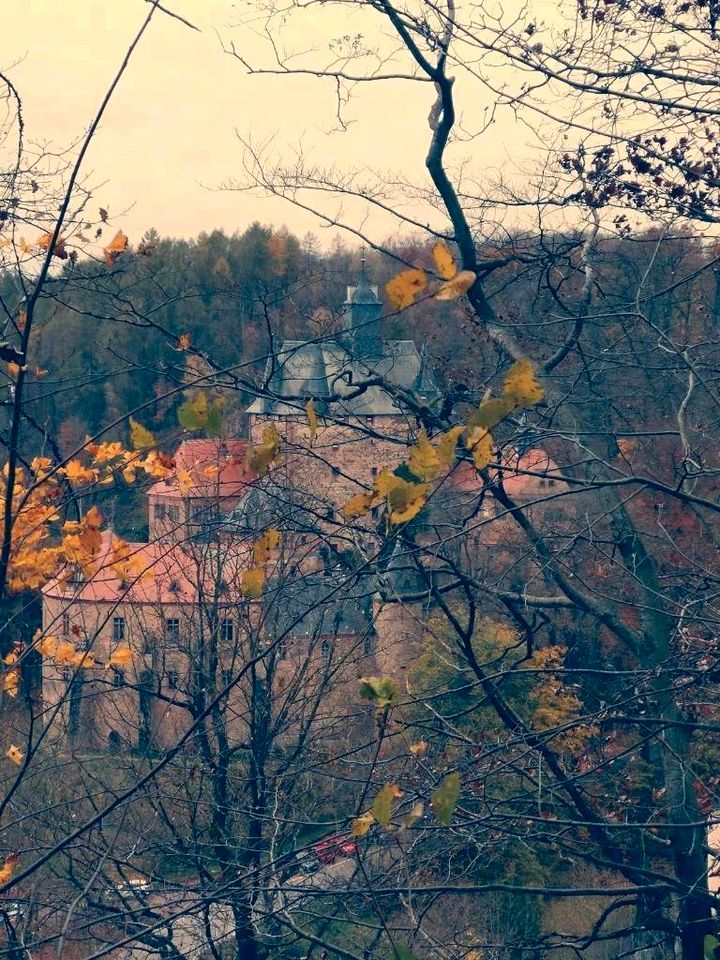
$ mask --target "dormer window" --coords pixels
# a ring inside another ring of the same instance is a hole
[[[156,521],[164,521],[166,517],[166,505],[163,503],[156,503],[154,507],[154,517]]]

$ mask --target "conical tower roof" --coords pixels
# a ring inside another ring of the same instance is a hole
[[[375,290],[370,284],[367,272],[366,260],[363,256],[361,260],[361,266],[357,284],[351,296],[350,303],[357,305],[381,305],[381,302]]]

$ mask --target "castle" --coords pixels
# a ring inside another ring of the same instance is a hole
[[[428,356],[409,340],[382,341],[380,335],[382,304],[363,267],[356,286],[349,287],[340,328],[330,336],[307,341],[285,341],[267,363],[262,392],[247,410],[250,440],[185,440],[176,453],[174,477],[155,483],[147,492],[149,542],[119,545],[112,531],[105,532],[95,575],[51,581],[43,590],[43,634],[88,651],[83,667],[61,666],[51,657],[43,657],[43,701],[49,722],[69,743],[92,749],[128,747],[167,749],[191,727],[199,709],[214,709],[219,703],[231,737],[243,737],[247,713],[242,679],[245,665],[260,663],[272,690],[303,693],[330,680],[340,702],[353,698],[358,676],[401,672],[421,647],[429,589],[399,538],[384,545],[371,524],[339,522],[339,507],[372,482],[380,467],[395,467],[407,456],[406,441],[418,432],[414,408],[440,405],[441,395]],[[248,443],[258,443],[271,423],[283,437],[283,458],[267,475],[256,478],[246,466]],[[466,515],[488,512],[474,470],[459,469],[447,489]],[[257,562],[256,543],[269,530],[278,531],[280,540],[264,550],[265,581],[260,596],[248,596],[242,577]],[[530,497],[544,481],[526,478],[519,469],[509,480]],[[552,467],[545,455],[533,450],[524,465],[534,474]],[[453,514],[447,495],[436,519],[441,526]],[[305,406],[312,399],[319,425],[311,427]]]

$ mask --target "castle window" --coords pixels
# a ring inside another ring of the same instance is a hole
[[[364,640],[363,649],[364,656],[371,656],[374,652],[375,642],[375,638],[374,633],[371,631],[365,634]]]
[[[335,466],[331,466],[331,471],[333,476],[339,476],[340,472],[339,468]]]
[[[234,639],[234,622],[230,619],[223,619],[220,623],[220,638],[223,643],[231,644]]]
[[[155,520],[160,521],[165,520],[166,516],[166,507],[164,503],[157,503],[154,508],[154,514]]]
[[[66,612],[62,614],[62,631],[63,635],[69,634],[70,630],[70,618],[69,613]]]
[[[165,622],[165,640],[168,645],[178,646],[180,642],[180,620],[177,618],[168,618]]]
[[[172,505],[167,507],[167,515],[169,520],[176,523],[179,522],[180,516],[179,506],[175,505]]]
[[[123,687],[125,684],[125,675],[124,671],[119,669],[115,668],[113,676],[113,686],[117,688]]]
[[[371,467],[371,477],[373,478],[377,477],[378,472],[378,468],[376,466],[372,466],[374,467]]]
[[[169,670],[167,673],[167,679],[168,687],[173,690],[177,690],[179,686],[179,674],[177,670]]]
[[[71,667],[65,666],[62,671],[62,678],[64,681],[69,682],[73,679],[73,671]]]
[[[550,487],[554,487],[556,483],[556,480],[552,479],[549,479],[548,482],[548,486]]]
[[[331,643],[327,640],[323,640],[321,646],[321,656],[323,660],[329,660],[331,655]]]
[[[125,640],[125,621],[123,617],[117,616],[112,619],[112,636],[113,642],[119,642]]]

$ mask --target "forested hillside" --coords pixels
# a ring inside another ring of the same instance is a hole
[[[337,239],[330,250],[323,250],[315,236],[295,237],[285,229],[255,224],[232,237],[218,232],[189,241],[161,237],[149,230],[112,269],[88,259],[66,261],[55,279],[63,294],[58,298],[52,285],[40,306],[38,337],[29,361],[32,378],[32,416],[66,456],[100,429],[110,438],[126,437],[128,415],[146,406],[144,417],[169,445],[181,435],[176,412],[184,397],[178,391],[189,369],[218,373],[211,383],[226,398],[227,434],[243,431],[238,415],[249,402],[269,356],[282,338],[321,338],[336,329],[348,285],[355,283],[362,255],[367,258],[370,275],[379,288],[403,265],[429,263],[429,246],[411,237],[387,243],[383,253],[350,247]],[[623,318],[641,306],[660,332],[679,328],[699,334],[712,330],[720,309],[716,270],[701,269],[717,257],[714,246],[650,233],[621,240],[609,237],[599,245],[594,277],[595,295],[612,318],[593,320],[598,342],[613,337]],[[482,254],[498,265],[488,276],[489,296],[507,331],[530,336],[535,356],[549,356],[562,341],[584,278],[580,261],[582,236],[546,236],[542,245],[521,236],[510,237],[504,247],[483,248]],[[407,338],[427,347],[445,388],[472,383],[475,395],[492,375],[493,346],[463,305],[419,302],[409,316],[387,307],[382,336]],[[8,275],[0,281],[7,302],[19,295]],[[190,350],[179,349],[179,337],[189,335]]]

